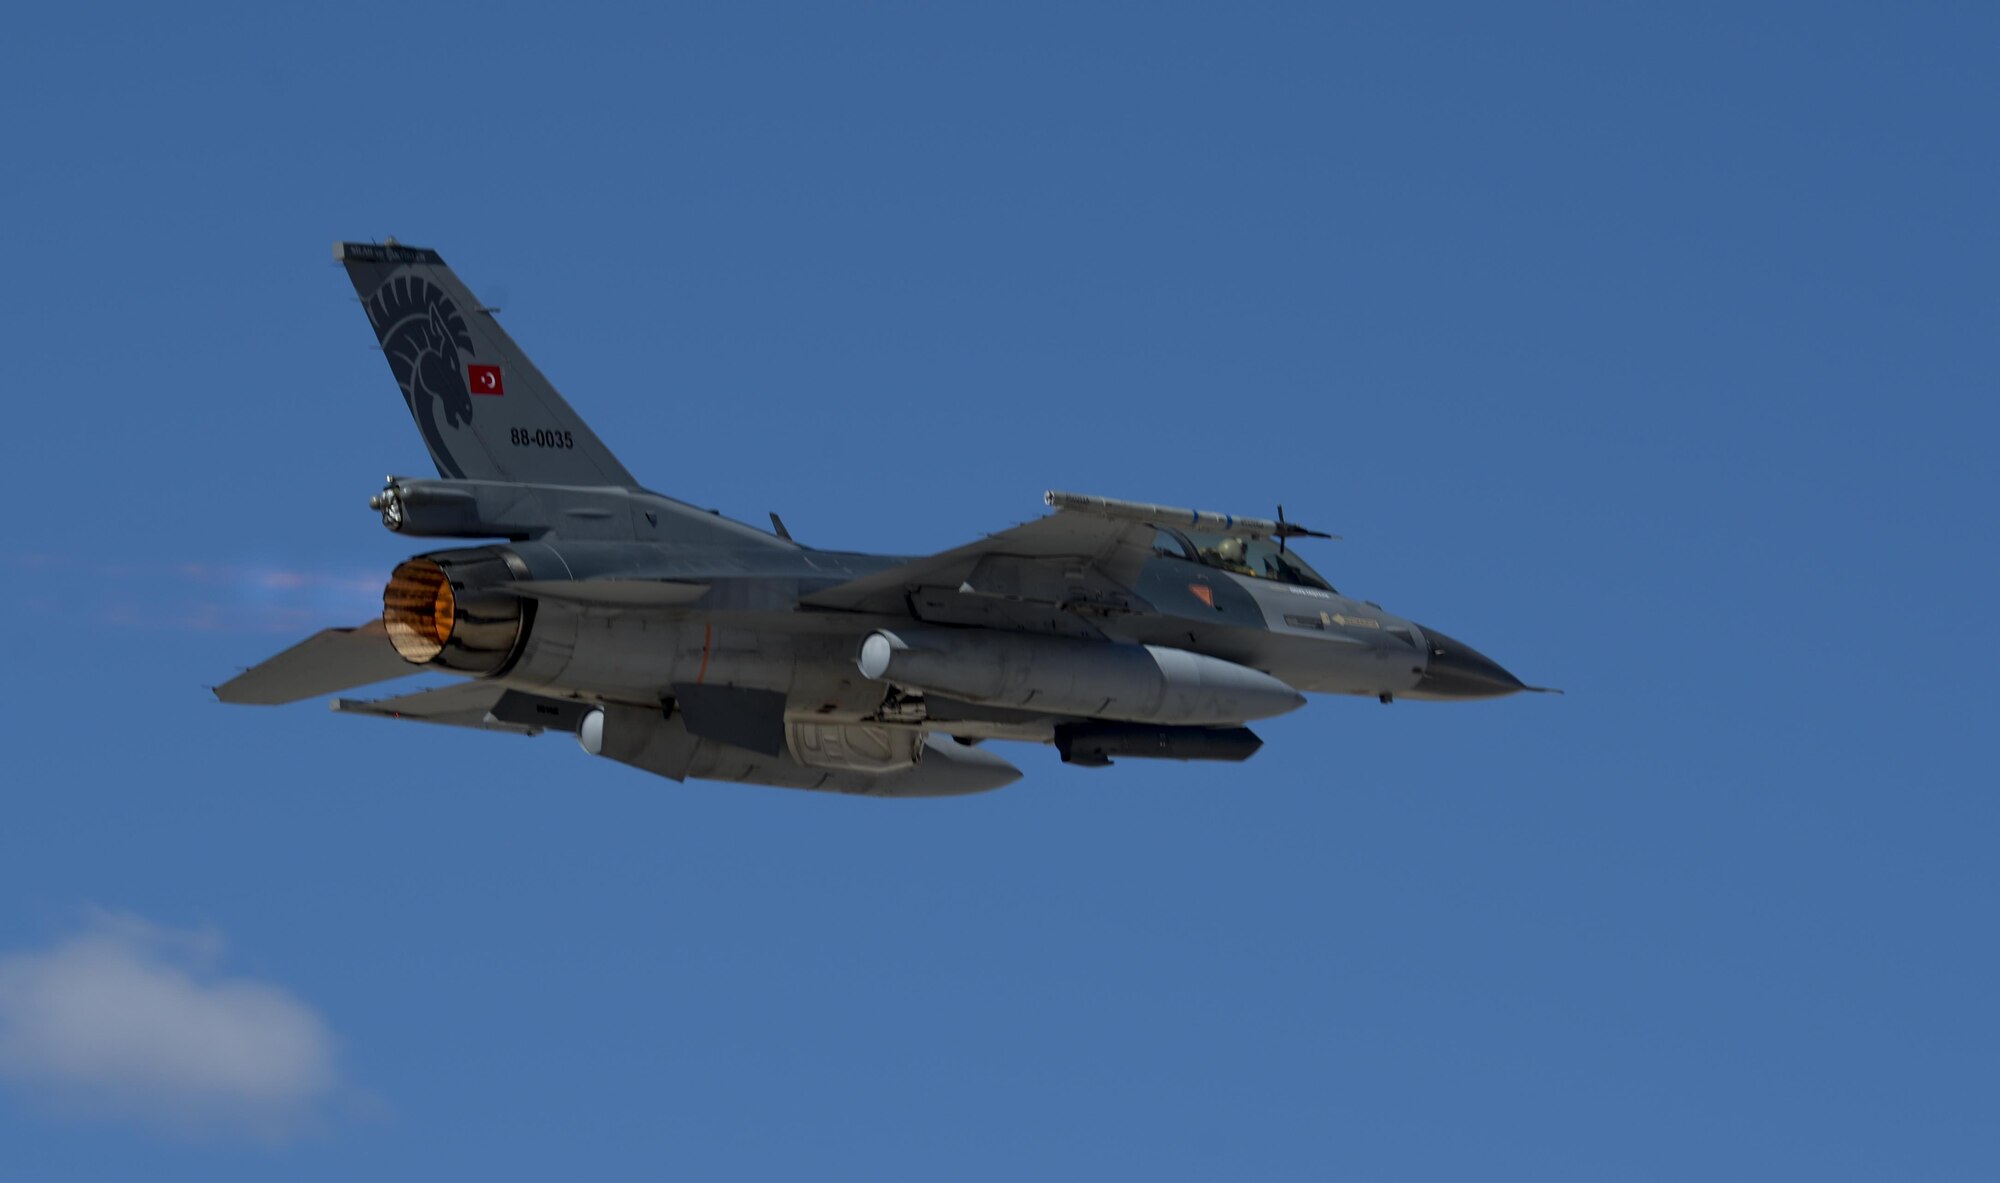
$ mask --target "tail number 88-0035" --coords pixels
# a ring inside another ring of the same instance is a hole
[[[521,447],[564,449],[575,448],[573,434],[569,431],[514,428],[510,430],[510,441],[514,446]]]

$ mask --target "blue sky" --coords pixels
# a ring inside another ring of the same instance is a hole
[[[0,330],[13,508],[6,566],[8,791],[0,838],[0,1178],[410,1177],[1560,1179],[1992,1177],[1999,808],[1991,768],[1999,166],[1990,6],[666,6],[644,10],[351,4],[310,17],[267,6],[24,9],[0,40],[0,207],[10,231]],[[1250,765],[1063,768],[1049,750],[1009,748],[1028,777],[972,800],[890,803],[646,779],[554,737],[528,740],[209,702],[205,687],[319,627],[365,620],[384,572],[411,551],[364,507],[384,472],[424,473],[422,449],[329,244],[386,235],[439,249],[650,486],[826,545],[923,553],[1035,515],[1046,487],[1294,517],[1347,536],[1309,555],[1341,587],[1447,631],[1566,696],[1458,705],[1323,700],[1270,724]]]

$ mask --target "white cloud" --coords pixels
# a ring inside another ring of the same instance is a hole
[[[99,913],[80,932],[46,949],[0,954],[0,1079],[28,1098],[65,1111],[133,1119],[178,1133],[240,1135],[266,1140],[284,1140],[313,1126],[338,1083],[332,1035],[317,1011],[275,984],[218,973],[223,941],[214,931],[187,932],[158,927],[136,917]]]

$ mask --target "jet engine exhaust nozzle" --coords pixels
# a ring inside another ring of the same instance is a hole
[[[412,559],[401,564],[395,569],[383,594],[385,628],[393,646],[404,659],[414,664],[425,664],[439,655],[450,638],[455,621],[456,603],[450,584],[441,567],[429,559]]]
[[[496,586],[526,576],[522,560],[502,548],[477,548],[436,553],[409,559],[396,567],[383,591],[383,625],[393,647],[404,660],[417,665],[434,664],[453,671],[483,676],[501,672],[515,660],[526,638],[532,605]]]

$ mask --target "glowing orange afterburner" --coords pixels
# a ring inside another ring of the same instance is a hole
[[[527,565],[505,548],[487,547],[433,552],[412,558],[396,567],[382,593],[384,628],[395,651],[408,662],[476,676],[489,676],[507,668],[520,653],[526,639],[531,605],[511,589],[514,582],[528,577]]]
[[[439,655],[451,637],[457,614],[456,600],[445,572],[437,563],[427,558],[415,558],[399,564],[383,592],[383,619],[390,641],[401,656],[412,663],[426,663]]]

